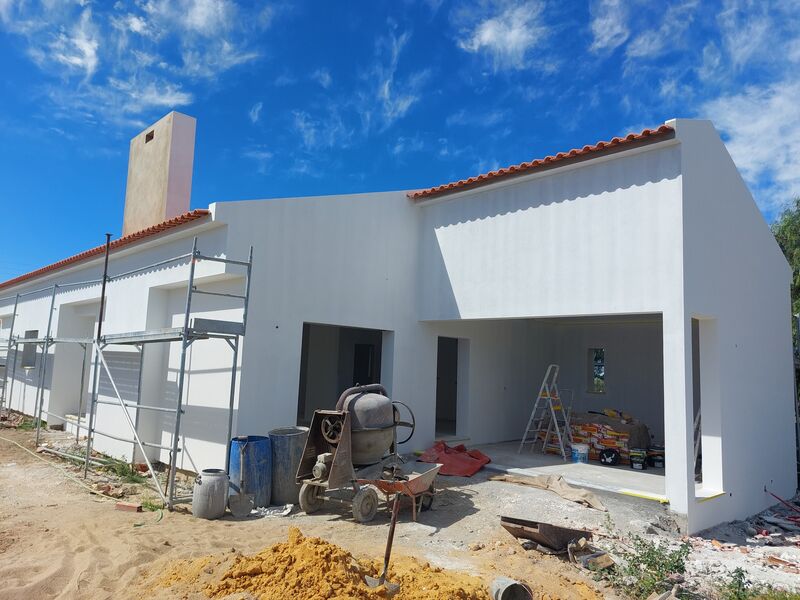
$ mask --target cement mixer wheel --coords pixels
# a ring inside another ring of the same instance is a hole
[[[311,514],[321,509],[324,503],[324,497],[319,486],[306,483],[303,483],[299,493],[299,503],[302,510],[307,514]]]
[[[373,520],[378,510],[378,494],[375,488],[371,486],[366,486],[360,488],[355,494],[352,501],[352,511],[355,520],[360,523],[366,523]]]

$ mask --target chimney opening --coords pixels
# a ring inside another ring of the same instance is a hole
[[[145,139],[145,143],[148,143],[154,139],[154,130],[152,130],[146,134]]]

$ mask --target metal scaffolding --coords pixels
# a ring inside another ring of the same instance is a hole
[[[107,235],[103,279],[56,285],[14,295],[14,306],[6,349],[7,359],[11,356],[11,386],[6,396],[9,373],[7,364],[0,393],[0,409],[13,398],[15,374],[20,345],[31,344],[42,349],[35,396],[36,442],[38,447],[43,415],[52,416],[76,426],[76,443],[82,430],[86,431],[85,455],[70,455],[84,461],[84,477],[88,474],[95,435],[133,444],[140,451],[159,495],[168,508],[191,499],[177,496],[175,480],[179,447],[181,416],[184,412],[184,402],[187,350],[197,340],[224,339],[232,351],[232,360],[226,445],[231,438],[233,410],[240,339],[245,335],[249,303],[253,249],[251,245],[247,261],[203,255],[198,251],[196,236],[190,253],[110,276],[107,271],[111,237]],[[189,268],[183,326],[123,333],[103,334],[102,329],[105,311],[106,285],[134,274],[187,260]],[[43,409],[48,363],[47,356],[51,346],[65,343],[79,344],[84,352],[77,420]],[[101,284],[100,304],[95,338],[69,338],[51,336],[57,290]],[[141,379],[145,347],[151,343],[181,343],[177,396],[175,407],[142,404]],[[139,378],[136,403],[123,400],[103,352],[110,346],[133,346],[139,352]],[[244,289],[242,294],[225,293],[199,289],[195,284],[196,264],[201,261],[216,262],[243,268],[244,272]],[[51,292],[47,328],[44,337],[28,338],[13,335],[21,297]],[[242,322],[236,322],[192,317],[192,303],[195,293],[228,298],[242,302]],[[171,444],[166,445],[141,440],[138,429],[139,410],[175,414]],[[95,423],[97,408],[101,403],[120,407],[132,435],[131,439],[98,430]],[[162,487],[154,467],[147,455],[146,447],[169,451],[170,458],[167,485]],[[82,423],[86,357],[89,347],[93,357],[93,379],[86,423]],[[102,367],[116,396],[112,401],[99,398],[99,380]],[[136,410],[136,420],[131,418],[130,410]]]

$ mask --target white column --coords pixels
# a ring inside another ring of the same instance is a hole
[[[666,494],[670,502],[671,509],[682,514],[688,514],[689,505],[694,499],[692,395],[691,328],[691,320],[685,318],[682,310],[663,313],[664,404],[664,416],[666,463]]]

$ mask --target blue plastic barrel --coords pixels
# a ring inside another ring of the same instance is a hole
[[[254,507],[264,507],[270,505],[272,472],[272,455],[270,439],[265,436],[240,436],[232,439],[229,448],[230,463],[229,467],[230,487],[230,494],[249,494],[254,496]]]
[[[308,433],[308,427],[282,427],[269,432],[272,449],[272,505],[298,504],[299,498],[299,491],[300,487],[296,482],[296,476],[302,457]]]

